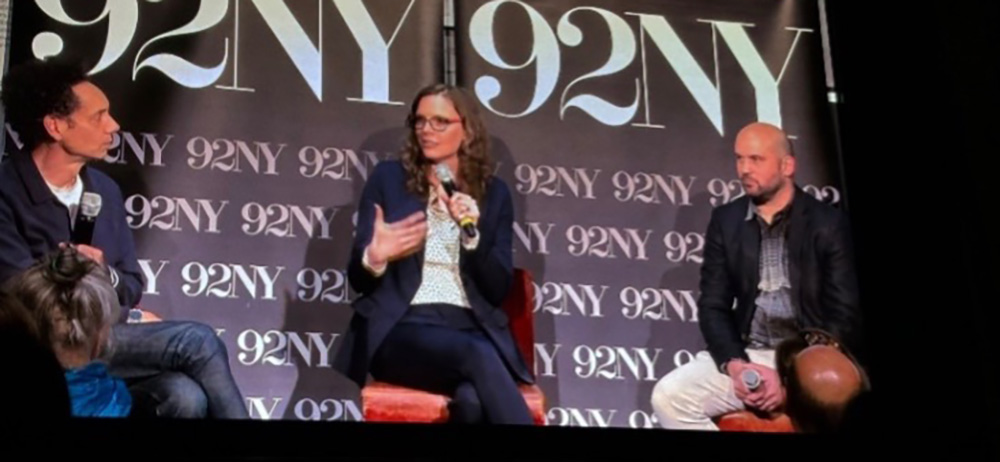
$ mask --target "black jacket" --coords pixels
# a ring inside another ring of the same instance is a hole
[[[786,242],[793,304],[801,328],[820,328],[836,336],[855,353],[859,351],[862,332],[862,319],[859,303],[859,294],[849,222],[843,212],[819,201],[796,186],[790,211]],[[758,294],[761,233],[757,219],[747,219],[750,199],[746,196],[714,209],[707,231],[698,302],[699,323],[709,351],[718,366],[732,359],[749,360],[745,352]]]

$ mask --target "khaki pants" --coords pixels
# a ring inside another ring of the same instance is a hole
[[[662,427],[669,429],[704,430],[715,431],[719,429],[711,419],[729,413],[746,409],[744,403],[736,397],[733,382],[729,376],[721,373],[708,352],[700,352],[693,361],[674,370],[665,376],[655,385],[651,399],[652,407]],[[775,368],[775,350],[754,350],[750,349],[746,351],[752,363]]]

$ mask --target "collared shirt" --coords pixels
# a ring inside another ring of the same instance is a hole
[[[426,212],[428,228],[426,240],[424,244],[424,257],[421,284],[411,302],[412,305],[431,304],[447,304],[467,308],[471,307],[462,283],[459,265],[460,259],[459,245],[470,251],[475,250],[479,242],[479,234],[472,238],[468,238],[446,210],[439,206],[435,190],[431,189]],[[386,271],[387,265],[375,269],[369,262],[366,251],[362,259],[363,266],[376,277],[381,276]]]
[[[756,219],[761,231],[761,242],[759,258],[760,281],[758,285],[758,295],[755,302],[757,306],[751,325],[750,334],[750,348],[774,348],[783,340],[795,335],[798,331],[798,326],[791,294],[791,286],[788,270],[787,230],[789,225],[791,204],[773,216],[770,225],[762,218],[756,206],[751,201],[746,220]]]

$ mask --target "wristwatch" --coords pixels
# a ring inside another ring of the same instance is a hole
[[[129,323],[137,323],[141,321],[142,317],[142,311],[139,309],[133,308],[129,310],[126,322]]]

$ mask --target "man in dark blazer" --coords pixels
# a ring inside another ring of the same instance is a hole
[[[478,241],[473,250],[462,245],[459,262],[461,281],[471,309],[473,323],[464,325],[465,317],[447,319],[432,309],[417,317],[410,311],[411,303],[421,286],[425,255],[422,242],[427,231],[425,211],[429,205],[406,189],[407,175],[400,161],[386,161],[378,165],[365,185],[360,202],[356,233],[348,269],[350,285],[361,295],[353,304],[354,314],[333,366],[363,388],[369,373],[376,379],[450,395],[454,404],[452,413],[474,413],[479,404],[497,403],[483,407],[497,409],[506,414],[487,416],[492,421],[531,423],[523,398],[514,388],[497,386],[513,377],[524,383],[533,383],[533,378],[515,344],[508,326],[508,319],[501,306],[513,280],[512,247],[513,208],[509,190],[499,177],[490,179],[482,205],[482,214],[477,223]],[[418,234],[409,254],[389,263],[380,275],[374,272],[364,263],[366,251],[378,227],[387,233]],[[425,338],[436,337],[435,344],[422,351],[385,347],[386,337],[402,322],[430,326]],[[468,343],[467,337],[452,334],[459,330],[476,335],[485,334],[485,341]],[[460,421],[480,420],[478,416],[458,416]],[[433,329],[434,325],[456,329]],[[463,400],[469,400],[468,406],[461,406]]]
[[[248,418],[246,408],[229,368],[227,349],[209,326],[195,322],[163,321],[148,311],[135,309],[140,300],[144,284],[127,218],[122,193],[113,179],[90,165],[105,158],[119,126],[110,113],[110,103],[101,89],[89,80],[78,64],[54,61],[33,61],[13,68],[3,81],[2,98],[7,117],[25,147],[0,165],[0,284],[4,284],[45,255],[64,245],[75,245],[78,252],[108,269],[124,315],[112,329],[113,353],[109,359],[110,373],[125,379],[134,398],[134,415],[186,418],[203,417]],[[89,237],[82,216],[91,214],[83,209],[98,204]],[[87,204],[87,198],[100,198],[96,203]]]
[[[796,160],[786,134],[772,124],[752,123],[739,132],[735,144],[736,168],[746,196],[714,209],[707,231],[698,305],[699,323],[709,351],[698,354],[695,359],[665,376],[655,386],[651,402],[661,426],[674,429],[718,430],[712,418],[747,408],[766,413],[780,411],[786,395],[775,369],[775,347],[804,328],[817,328],[831,333],[856,353],[861,334],[861,314],[849,224],[845,213],[813,198],[794,183]]]

